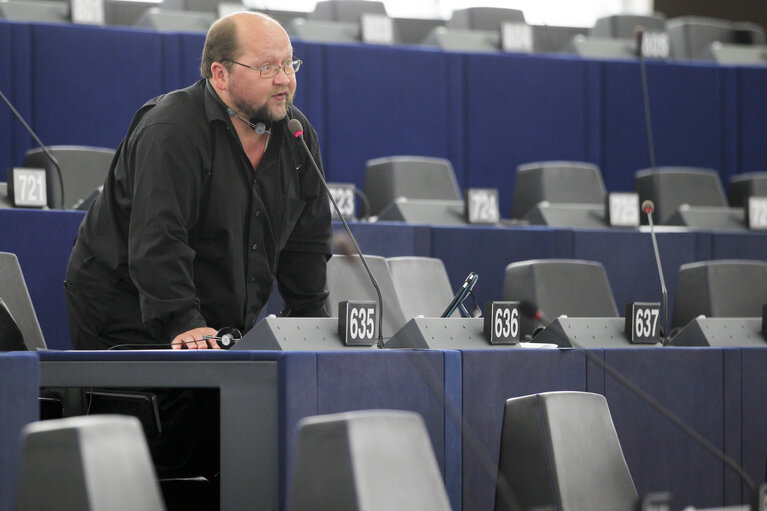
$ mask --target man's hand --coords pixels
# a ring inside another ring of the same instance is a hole
[[[213,349],[220,349],[215,339],[208,339],[207,341],[202,339],[205,335],[215,336],[217,332],[216,330],[208,327],[200,327],[182,333],[175,337],[171,344],[171,349],[183,349],[184,347],[188,349],[206,349],[209,347]]]

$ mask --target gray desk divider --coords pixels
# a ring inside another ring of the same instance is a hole
[[[483,318],[415,318],[410,320],[385,344],[385,348],[440,349],[472,349],[495,348],[505,349],[512,348],[518,348],[519,344],[490,344],[483,334]]]
[[[364,350],[377,349],[375,345],[369,346],[346,346],[338,334],[338,318],[309,318],[267,317],[257,323],[231,350],[266,350],[299,351],[352,350]]]
[[[584,348],[612,348],[657,347],[661,344],[632,344],[625,333],[625,318],[572,318],[561,316],[549,324],[546,328],[533,338],[533,342],[557,344],[561,347]]]
[[[762,324],[762,318],[714,318],[698,317],[691,321],[670,340],[670,344],[676,346],[709,346],[724,347],[747,346],[767,347],[767,341],[761,332]]]

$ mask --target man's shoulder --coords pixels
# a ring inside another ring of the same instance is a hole
[[[205,125],[207,121],[205,116],[204,95],[204,87],[198,82],[186,88],[175,90],[151,99],[144,104],[139,112],[143,112],[140,121],[141,127],[155,124],[171,124],[189,128],[196,124]]]

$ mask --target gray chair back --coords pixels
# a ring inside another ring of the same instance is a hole
[[[506,267],[503,294],[503,299],[511,301],[529,301],[542,311],[546,321],[552,321],[562,314],[572,317],[598,317],[603,318],[620,317],[605,269],[601,262],[569,259],[538,259],[511,263]],[[520,315],[520,334],[525,335],[533,332],[536,327],[540,326],[534,319]]]
[[[729,182],[728,193],[728,199],[730,207],[745,207],[748,203],[748,198],[752,196],[759,197],[767,197],[767,170],[760,172],[754,172],[738,174],[731,177]]]
[[[60,184],[55,167],[41,149],[33,149],[27,152],[24,159],[24,167],[46,168],[46,177],[48,204],[49,208],[66,209],[75,209],[99,187],[103,185],[111,165],[115,152],[111,149],[85,146],[54,145],[47,147],[61,167],[65,195],[63,204],[61,200]]]
[[[484,30],[500,32],[502,24],[508,22],[517,22],[524,23],[525,19],[523,11],[517,9],[493,7],[471,7],[454,10],[451,17],[446,23],[447,28],[455,29],[478,30]]]
[[[551,392],[507,399],[504,410],[495,505],[495,511],[544,509],[551,510],[629,511],[635,509],[637,493],[616,432],[606,400],[603,395],[581,392]]]
[[[635,173],[635,190],[639,195],[640,203],[648,199],[652,200],[655,206],[653,221],[658,224],[668,224],[681,205],[715,207],[727,207],[727,201],[717,172],[711,169],[687,167],[657,167],[656,170],[650,169],[643,169]]]
[[[364,191],[370,202],[371,215],[377,215],[397,198],[443,200],[461,200],[460,192],[452,165],[448,159],[416,156],[390,156],[367,161],[364,185]]]
[[[387,15],[384,3],[377,0],[368,0],[364,1],[354,0],[321,0],[316,3],[314,11],[308,14],[307,19],[328,21],[360,23],[362,15],[367,14]]]
[[[296,460],[288,507],[288,511],[410,511],[451,511],[438,465],[423,421],[417,413],[391,410],[369,410],[306,418],[300,422]]]
[[[599,167],[591,163],[567,161],[541,161],[519,165],[516,174],[512,218],[520,219],[539,202],[546,201],[553,203],[582,204],[604,204],[606,192]]]
[[[654,15],[643,15],[619,14],[602,17],[597,20],[589,33],[590,36],[595,37],[627,39],[634,39],[636,27],[642,27],[645,32],[665,32],[665,27],[666,19],[664,15],[655,13]]]
[[[426,317],[440,317],[450,302],[454,294],[444,264],[441,259],[428,257],[410,256],[386,258],[393,281],[396,293],[406,319],[411,319],[419,315]],[[455,316],[461,315],[456,312]]]
[[[699,315],[710,317],[762,317],[762,306],[767,304],[767,262],[752,260],[714,260],[689,263],[680,267],[675,303],[673,326],[682,327]]]
[[[339,302],[348,300],[353,301],[378,301],[375,289],[363,265],[358,256],[333,255],[327,264],[327,287],[329,294],[327,301],[327,307],[331,316],[338,316]],[[383,337],[390,337],[405,324],[406,320],[399,302],[390,271],[385,258],[379,256],[365,255],[365,259],[377,281],[384,301],[383,308]]]
[[[91,511],[109,511],[117,509],[128,511],[161,511],[165,509],[148,449],[138,420],[132,417],[112,415],[74,417],[27,424],[23,432],[23,451],[16,510],[21,511],[45,511],[56,509]]]
[[[15,321],[22,335],[27,349],[31,350],[46,349],[46,344],[25,281],[17,256],[11,253],[0,252],[0,297]]]

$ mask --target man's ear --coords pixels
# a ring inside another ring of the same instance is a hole
[[[228,85],[228,78],[229,72],[223,64],[219,62],[214,62],[211,66],[211,82],[214,87],[218,90],[226,90]]]

